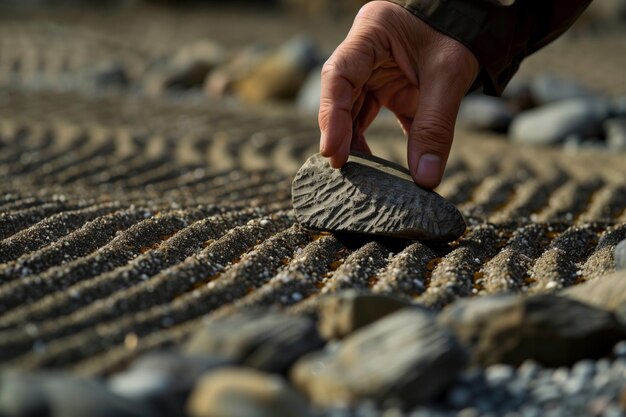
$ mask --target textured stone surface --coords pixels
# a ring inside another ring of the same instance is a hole
[[[562,295],[575,299],[582,302],[596,306],[596,307],[608,310],[614,310],[626,301],[626,270],[621,270],[569,288],[562,291]]]
[[[81,417],[87,416],[98,417],[156,417],[163,416],[157,410],[139,402],[132,401],[114,394],[107,390],[104,385],[93,379],[82,379],[59,373],[30,373],[11,371],[5,371],[0,376],[0,416],[7,417]]]
[[[203,377],[197,385],[188,401],[187,412],[190,417],[292,417],[306,417],[310,415],[305,399],[288,385],[283,379],[277,376],[264,374],[253,370],[241,368],[226,368],[222,370],[210,372]]]
[[[434,192],[425,190],[414,184],[408,171],[398,165],[370,155],[353,153],[346,164],[339,170],[331,168],[326,159],[317,154],[308,159],[296,175],[292,188],[292,199],[298,220],[306,226],[318,229],[361,233],[424,240],[451,241],[461,236],[465,229],[465,223],[461,215],[453,205]]]
[[[186,401],[193,388],[201,376],[211,369],[227,366],[233,363],[226,360],[207,356],[189,356],[176,352],[161,352],[149,354],[134,361],[130,368],[120,373],[115,374],[108,382],[108,386],[111,391],[123,397],[149,404],[161,411],[164,415],[173,416],[184,415]]]
[[[609,353],[615,343],[626,336],[625,330],[612,313],[594,307],[566,297],[551,295],[541,295],[530,297],[491,297],[487,299],[463,300],[452,305],[440,315],[439,322],[451,328],[463,342],[472,347],[472,363],[486,365],[501,363],[517,365],[530,358],[548,366],[565,366],[585,358],[598,358]]]
[[[188,354],[207,354],[230,359],[243,364],[269,372],[285,372],[293,362],[303,355],[321,347],[323,343],[312,320],[305,317],[288,316],[276,313],[242,313],[209,322],[201,329],[196,332],[186,345],[185,350]]]
[[[356,332],[342,341],[339,345],[306,356],[296,363],[291,373],[292,380],[302,390],[306,392],[313,402],[323,406],[341,403],[353,403],[366,398],[380,402],[396,400],[411,404],[430,400],[442,392],[456,377],[466,363],[466,352],[449,332],[437,326],[429,312],[408,308],[390,315]]]
[[[364,291],[347,290],[326,297],[320,300],[318,328],[322,336],[326,339],[340,339],[367,325],[372,323],[391,313],[408,306],[407,302],[394,297],[369,293]]]

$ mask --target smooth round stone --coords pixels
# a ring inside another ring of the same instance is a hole
[[[422,189],[414,183],[408,170],[396,164],[374,156],[352,152],[347,163],[340,169],[333,169],[325,158],[317,154],[308,159],[297,173],[292,186],[292,201],[298,221],[305,226],[316,229],[386,236],[410,239],[438,241],[453,241],[464,233],[466,226],[462,216],[455,206],[433,191]]]
[[[514,119],[509,130],[509,135],[514,142],[536,145],[549,145],[563,142],[567,138],[573,135],[584,137],[593,136],[601,132],[603,121],[610,116],[609,104],[605,101],[594,99],[572,99],[554,103],[523,112]]]
[[[626,270],[626,239],[620,242],[620,243],[616,245],[614,254],[615,262],[615,266],[616,270]]]

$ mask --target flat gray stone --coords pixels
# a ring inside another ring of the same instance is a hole
[[[119,396],[106,389],[105,385],[94,379],[77,378],[68,374],[57,372],[36,372],[4,371],[0,376],[0,416],[7,417],[81,417],[85,416],[100,417],[158,417],[164,414],[146,404]]]
[[[626,239],[621,241],[618,245],[616,245],[614,254],[615,264],[616,270],[626,270]]]
[[[307,160],[297,173],[292,185],[292,201],[298,221],[307,227],[318,229],[434,241],[453,241],[462,235],[466,227],[463,217],[455,206],[433,191],[425,190],[415,184],[406,168],[380,158],[360,153],[352,153],[347,163],[340,170],[331,168],[326,159],[318,153]]]
[[[473,94],[464,98],[461,104],[457,118],[457,125],[470,129],[479,130],[505,131],[515,116],[515,112],[510,107],[505,99],[478,94]]]
[[[417,309],[405,308],[353,333],[336,346],[328,347],[323,351],[313,353],[302,358],[293,367],[291,377],[296,386],[306,393],[313,402],[323,407],[341,404],[353,404],[366,399],[381,403],[398,401],[407,405],[433,400],[454,381],[466,364],[467,354],[449,331],[438,326],[430,313]]]
[[[582,359],[603,357],[609,353],[615,344],[626,336],[625,329],[613,313],[566,297],[551,295],[531,296],[533,297],[499,296],[462,300],[445,309],[439,317],[439,322],[453,330],[462,341],[471,347],[473,364],[484,366],[500,363],[514,365],[519,365],[530,358],[546,366],[569,366]]]
[[[199,382],[191,395],[187,404],[187,414],[191,417],[277,417],[281,416],[306,417],[311,415],[304,397],[291,388],[284,379],[278,376],[266,374],[250,369],[240,368],[226,368],[207,373]]]
[[[550,104],[526,111],[518,115],[513,121],[509,130],[509,134],[512,140],[516,142],[537,145],[550,145],[563,142],[567,138],[573,135],[584,137],[594,136],[601,133],[603,121],[610,116],[610,107],[607,101],[595,99],[571,99]]]
[[[626,270],[620,270],[610,274],[604,275],[592,280],[565,289],[561,291],[561,295],[610,311],[615,311],[621,304],[626,303]],[[626,247],[626,245],[621,246]]]
[[[269,372],[284,373],[299,358],[307,353],[320,348],[324,342],[320,337],[314,322],[308,318],[276,313],[256,312],[249,312],[236,314],[209,322],[195,333],[185,346],[185,353],[192,355],[206,355],[228,359],[258,369]]]
[[[391,296],[372,293],[350,289],[324,297],[320,300],[318,309],[319,313],[318,328],[322,336],[326,339],[340,339],[400,309],[410,306],[408,302]]]
[[[172,416],[185,415],[185,404],[189,395],[199,379],[207,372],[216,368],[232,365],[232,361],[205,355],[199,356],[184,355],[178,352],[156,352],[145,355],[134,361],[130,368],[114,375],[107,382],[109,389],[120,396],[142,403],[151,405],[155,410],[159,410],[163,415]]]

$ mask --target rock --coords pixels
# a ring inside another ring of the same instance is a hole
[[[319,314],[318,328],[322,336],[326,339],[340,339],[394,312],[410,305],[409,303],[394,297],[353,290],[347,290],[321,298],[319,305]]]
[[[608,103],[599,100],[573,99],[544,106],[523,112],[514,119],[509,130],[509,134],[513,141],[523,143],[537,145],[547,145],[561,142],[571,135],[594,136],[600,132],[604,120],[610,115]]]
[[[109,390],[123,397],[150,404],[156,409],[161,410],[163,414],[171,416],[184,414],[185,406],[188,397],[199,378],[210,369],[231,365],[230,361],[204,356],[188,356],[175,352],[162,352],[149,354],[136,360],[129,369],[114,375],[108,382]]]
[[[170,59],[164,60],[151,67],[145,77],[144,84],[146,91],[153,94],[157,94],[169,89],[184,90],[195,87],[202,86],[208,73],[225,61],[227,56],[225,52],[220,46],[213,42],[208,40],[202,40],[185,46],[175,53]]]
[[[335,347],[307,355],[294,365],[291,376],[296,386],[305,392],[313,402],[321,406],[351,403],[366,399],[381,403],[398,400],[408,405],[431,400],[447,388],[465,366],[467,358],[465,350],[461,347],[451,333],[437,326],[431,314],[421,310],[408,308],[392,314],[350,335]]]
[[[318,65],[321,60],[312,41],[306,37],[296,37],[285,44],[275,52],[263,59],[252,71],[249,76],[236,83],[233,88],[236,95],[247,102],[257,103],[272,100],[294,100],[310,71]]]
[[[530,87],[530,80],[526,78],[515,76],[507,85],[501,96],[508,104],[509,108],[516,113],[531,108],[535,106]]]
[[[472,348],[472,363],[483,366],[499,363],[517,365],[528,359],[532,359],[546,366],[568,366],[581,359],[601,357],[609,353],[616,342],[626,336],[625,330],[613,314],[567,297],[552,295],[540,295],[529,297],[501,296],[484,302],[482,298],[459,301],[440,314],[439,321],[454,331],[462,341]]]
[[[298,93],[296,103],[298,108],[308,113],[315,114],[319,111],[321,88],[321,67],[317,67],[310,71],[310,72]]]
[[[614,253],[615,265],[616,270],[626,270],[626,239],[621,241],[618,245],[616,245]],[[626,275],[625,278],[626,281]]]
[[[549,104],[562,101],[574,99],[589,99],[598,98],[602,97],[599,93],[574,80],[557,76],[553,74],[545,74],[534,77],[529,84],[531,94],[535,102],[540,105]]]
[[[98,66],[92,70],[91,77],[96,87],[100,88],[119,87],[126,87],[129,83],[129,78],[125,68],[123,65],[117,62],[110,62],[102,65]]]
[[[500,98],[477,94],[473,94],[465,97],[462,101],[457,118],[458,125],[469,129],[480,130],[486,130],[502,132],[506,131],[515,114],[508,105],[506,101]]]
[[[268,56],[269,50],[265,45],[259,44],[252,44],[237,53],[229,60],[214,70],[206,77],[204,87],[206,93],[211,96],[222,97],[233,92],[234,85],[240,82],[251,74],[261,61]]]
[[[307,353],[320,348],[324,343],[320,337],[313,321],[306,317],[291,316],[277,313],[268,313],[251,312],[237,314],[209,322],[201,329],[196,332],[185,346],[186,353],[196,355],[210,355],[224,358],[262,370],[269,372],[284,373],[299,358]]]
[[[561,291],[561,295],[607,310],[612,311],[626,301],[626,271],[622,270],[579,284]]]
[[[370,155],[352,153],[347,163],[340,170],[332,169],[326,159],[317,154],[308,159],[295,176],[292,187],[292,200],[298,221],[304,225],[312,228],[414,239],[440,241],[452,241],[461,236],[465,230],[465,223],[462,216],[454,206],[435,192],[422,189],[414,183],[408,170],[391,162]]]
[[[0,376],[0,415],[4,417],[82,417],[86,416],[101,417],[152,417],[164,415],[147,405],[118,396],[108,391],[104,385],[92,379],[83,379],[64,374],[51,372],[43,373],[30,373],[15,371],[4,371]]]
[[[254,370],[239,368],[226,368],[221,370],[210,372],[201,379],[191,395],[187,404],[187,412],[190,417],[274,417],[283,416],[306,417],[310,415],[306,401],[281,378],[275,375],[267,375]]]
[[[626,151],[626,118],[616,118],[605,121],[604,126],[605,135],[608,148],[615,151]]]

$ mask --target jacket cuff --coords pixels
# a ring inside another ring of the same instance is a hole
[[[471,90],[475,90],[482,86],[485,94],[499,95],[517,70],[521,61],[526,55],[526,45],[518,45],[516,49],[511,43],[511,36],[505,36],[515,30],[517,21],[517,4],[505,6],[495,1],[481,0],[388,0],[403,7],[437,30],[453,38],[463,44],[474,54],[481,65],[481,71]],[[512,56],[512,51],[518,51],[517,56]]]

